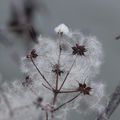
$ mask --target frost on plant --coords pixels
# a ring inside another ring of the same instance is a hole
[[[104,89],[104,84],[95,80],[95,76],[99,73],[99,69],[101,65],[103,59],[103,55],[102,48],[101,44],[95,36],[85,36],[81,33],[70,31],[66,25],[62,24],[55,28],[55,31],[58,37],[57,39],[48,38],[40,36],[38,39],[39,44],[35,45],[33,49],[24,57],[22,59],[22,70],[26,76],[24,80],[20,80],[16,81],[10,86],[5,83],[3,87],[4,93],[9,103],[9,107],[2,99],[0,106],[4,106],[4,111],[0,110],[1,115],[2,114],[3,119],[16,120],[57,120],[66,119],[67,113],[71,110],[82,112],[83,111],[82,107],[83,101],[85,105],[86,103],[87,108],[85,108],[86,112],[89,109],[94,110],[98,110],[98,112],[102,111],[104,108],[103,100],[105,96]],[[8,114],[12,111],[12,115]],[[3,113],[7,114],[9,115],[3,115]]]

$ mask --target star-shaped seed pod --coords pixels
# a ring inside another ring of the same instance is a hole
[[[26,58],[34,58],[34,59],[38,57],[38,54],[37,54],[35,49],[33,49],[30,54],[31,55],[27,55]]]
[[[79,83],[79,87],[76,89],[85,95],[90,95],[90,94],[92,88],[86,85],[86,83],[81,84],[83,83]]]
[[[76,54],[81,56],[85,56],[85,52],[87,52],[87,50],[84,45],[80,45],[76,44],[76,46],[72,47],[73,53],[71,54],[75,55],[76,55]]]
[[[64,74],[64,71],[59,68],[61,67],[57,64],[56,63],[53,67],[52,72],[54,72],[54,73],[59,75],[60,77],[63,72]]]

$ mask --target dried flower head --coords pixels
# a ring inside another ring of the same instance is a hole
[[[86,50],[85,46],[81,45],[83,46],[76,44],[76,46],[72,47],[73,51],[73,55],[77,55],[75,54],[82,56],[86,55],[85,54],[86,51],[87,53],[87,48]]]
[[[92,110],[104,107],[103,103],[101,101],[105,96],[104,88],[104,84],[99,82],[95,82],[95,76],[99,73],[99,69],[101,65],[103,56],[102,46],[96,37],[92,36],[86,36],[81,33],[71,32],[68,27],[63,24],[58,26],[55,30],[60,36],[65,34],[65,37],[58,37],[57,41],[50,38],[47,38],[40,36],[38,40],[39,42],[30,53],[27,57],[23,58],[22,65],[23,71],[27,73],[33,81],[32,82],[33,85],[31,86],[25,91],[21,85],[20,83],[16,85],[13,81],[13,87],[6,92],[7,96],[8,96],[10,101],[14,108],[20,109],[19,106],[28,106],[21,110],[24,111],[20,117],[12,118],[12,120],[17,120],[21,119],[26,120],[26,116],[30,118],[31,115],[34,120],[38,120],[40,113],[42,118],[40,119],[45,119],[45,117],[50,120],[54,118],[56,120],[60,120],[57,118],[63,119],[62,116],[66,116],[70,109],[71,110],[82,111],[82,108],[80,106],[82,103],[82,101],[88,105],[87,108]],[[27,77],[25,83],[28,87],[30,81],[29,77]],[[66,49],[61,49],[63,43]],[[34,105],[39,109],[35,109]],[[20,102],[17,102],[19,98]],[[63,118],[66,119],[66,117]],[[38,56],[39,53],[39,58]],[[22,93],[22,98],[21,96]]]
[[[33,49],[30,54],[31,55],[27,55],[26,58],[34,58],[34,59],[38,57],[38,54],[37,54],[35,49]]]
[[[56,63],[53,67],[52,72],[54,72],[54,73],[59,75],[60,77],[63,72],[64,74],[64,71],[59,68],[61,67],[57,64]]]
[[[90,95],[91,89],[93,89],[85,84],[87,83],[81,84],[83,83],[79,83],[79,87],[76,89],[85,95]]]

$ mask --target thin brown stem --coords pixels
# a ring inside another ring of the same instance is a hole
[[[54,92],[53,104],[54,105],[55,105],[55,101],[56,103],[58,93],[56,92]]]
[[[59,36],[59,51],[58,60],[57,69],[56,82],[56,86],[55,91],[52,92],[54,92],[53,105],[54,105],[57,99],[58,92],[56,92],[58,89],[59,79],[59,75],[60,63],[61,51],[62,51],[61,46],[61,40]]]
[[[48,87],[44,84],[42,83],[43,86],[47,89],[51,91],[54,91],[52,89]]]
[[[41,72],[35,63],[32,57],[30,57],[33,64],[40,75],[47,84],[53,89],[53,88],[50,83],[49,83],[45,77]]]
[[[76,57],[73,62],[71,66],[64,79],[63,82],[60,87],[59,90],[59,92],[62,88],[67,79],[67,78],[69,75],[75,63],[77,56]]]
[[[53,112],[57,111],[58,110],[62,107],[76,99],[78,97],[80,97],[78,96],[82,93],[77,94],[75,97],[74,97],[61,105],[54,109]]]
[[[66,91],[62,90],[62,91],[57,92],[60,93],[74,93],[79,92],[81,91],[75,90],[70,90]]]
[[[59,69],[60,65],[60,58],[62,49],[61,48],[61,42],[60,44],[61,40],[59,37],[59,49],[58,62],[57,70],[56,81],[56,91],[58,89],[58,85],[59,75],[59,71],[60,67]]]

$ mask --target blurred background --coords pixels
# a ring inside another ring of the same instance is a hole
[[[37,43],[36,39],[38,35],[42,34],[44,36],[54,36],[54,27],[61,23],[64,23],[70,27],[70,28],[79,30],[85,34],[91,34],[97,36],[97,37],[103,45],[105,57],[104,58],[104,64],[102,65],[101,72],[96,78],[106,84],[106,92],[108,96],[113,92],[117,85],[120,81],[120,53],[119,55],[120,49],[120,40],[116,40],[115,38],[120,35],[120,0],[38,0],[34,0],[35,5],[31,6],[26,6],[26,3],[24,3],[24,0],[0,0],[0,72],[2,76],[0,83],[1,84],[6,81],[9,82],[19,79],[23,77],[20,67],[21,61],[20,63],[21,58],[27,54],[33,45]],[[72,111],[67,118],[70,120],[91,120],[95,119],[97,114],[90,112],[86,115],[87,114],[79,114]],[[118,120],[120,117],[119,110],[120,112],[120,105],[112,116],[110,120]],[[17,26],[25,26],[27,22],[28,28],[24,28],[19,30],[15,30]],[[21,21],[18,22],[17,20],[20,16]],[[27,3],[33,0],[25,0]],[[23,10],[24,8],[29,8]],[[15,18],[12,16],[16,16]]]

